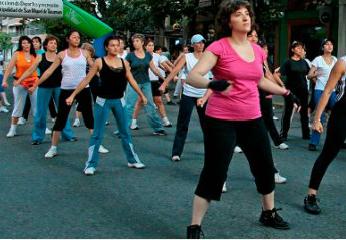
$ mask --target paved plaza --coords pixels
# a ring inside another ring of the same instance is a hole
[[[143,113],[139,119],[140,130],[132,131],[136,150],[140,158],[148,167],[143,170],[128,169],[119,138],[112,134],[116,127],[113,117],[110,117],[111,124],[106,129],[104,144],[111,152],[101,156],[100,163],[95,176],[87,177],[81,173],[86,159],[89,135],[84,127],[73,129],[79,140],[75,142],[63,142],[59,145],[57,157],[48,160],[43,157],[50,145],[48,135],[42,145],[31,146],[32,117],[26,125],[18,127],[16,137],[9,139],[5,137],[10,124],[10,114],[0,113],[0,216],[0,238],[184,238],[190,221],[193,194],[203,163],[203,140],[196,113],[194,112],[184,153],[180,162],[171,162],[170,158],[178,106],[167,106],[168,113],[173,123],[173,128],[167,129],[168,135],[163,137],[153,136]],[[320,189],[322,213],[316,216],[305,213],[302,206],[312,166],[319,152],[307,152],[308,141],[301,139],[300,124],[296,116],[289,134],[289,150],[284,151],[273,148],[273,155],[278,168],[283,176],[288,178],[288,183],[276,186],[276,207],[284,208],[280,213],[291,225],[291,230],[282,231],[264,227],[259,224],[258,218],[261,211],[260,198],[257,192],[244,154],[234,154],[227,182],[230,190],[222,196],[222,201],[212,203],[202,227],[207,238],[346,238],[346,210],[345,206],[346,194],[346,151],[342,150],[328,170]],[[275,109],[276,115],[281,117],[281,109]],[[53,125],[49,118],[49,126]]]

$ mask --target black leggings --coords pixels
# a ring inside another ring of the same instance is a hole
[[[235,121],[227,121],[206,116],[205,123],[205,134],[204,138],[205,156],[204,165],[195,194],[208,200],[220,200],[223,184],[227,177],[227,173],[230,162],[232,158],[234,148],[236,143],[242,148],[248,160],[252,174],[255,178],[255,182],[257,187],[257,191],[263,195],[271,193],[275,189],[274,176],[274,167],[268,135],[262,117],[254,120],[237,122]]]
[[[322,151],[315,162],[312,171],[310,179],[309,187],[313,189],[318,190],[319,186],[326,171],[329,165],[336,157],[344,142],[346,138],[346,100],[344,103],[338,102],[332,110],[329,120],[327,128],[327,132],[326,139]]]
[[[301,105],[300,113],[300,117],[302,132],[302,136],[305,140],[310,138],[310,132],[308,124],[308,91],[303,89],[294,92],[292,91],[300,101]],[[290,128],[292,112],[293,112],[293,103],[289,98],[285,98],[285,107],[282,119],[282,122],[281,137],[286,138],[287,138],[287,135]]]
[[[83,118],[86,128],[91,129],[95,128],[94,127],[94,122],[92,106],[92,100],[91,93],[89,88],[85,88],[76,96],[76,100],[78,104],[79,108],[82,113]],[[68,119],[69,114],[71,107],[72,106],[67,105],[66,102],[66,98],[67,98],[71,95],[74,90],[66,90],[62,89],[59,98],[58,112],[57,119],[53,128],[53,131],[62,131],[64,128]]]
[[[31,108],[31,104],[29,94],[26,99],[22,116],[24,119],[28,120],[28,116]],[[49,103],[49,107],[51,118],[55,118],[57,115],[56,108],[56,104],[54,102],[53,98],[51,98]]]
[[[273,140],[275,146],[277,146],[283,143],[276,128],[275,124],[273,120],[273,111],[272,100],[273,99],[269,98],[264,97],[266,96],[260,95],[260,103],[262,115],[266,128],[270,135],[272,140]]]

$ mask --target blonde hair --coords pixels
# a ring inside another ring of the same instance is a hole
[[[95,50],[93,46],[89,43],[84,43],[81,45],[81,49],[83,49],[89,51],[91,55],[91,57],[94,57],[95,55]]]

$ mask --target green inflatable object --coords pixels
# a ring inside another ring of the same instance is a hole
[[[92,38],[99,38],[113,32],[112,28],[95,17],[75,5],[71,3],[66,0],[63,0],[63,19],[65,23],[69,24],[73,28],[88,36]]]

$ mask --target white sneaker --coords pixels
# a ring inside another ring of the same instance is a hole
[[[279,120],[279,118],[278,117],[274,115],[273,118],[273,120]]]
[[[45,158],[52,158],[56,156],[57,154],[57,149],[55,148],[50,147],[49,151],[45,154]]]
[[[285,143],[281,143],[280,145],[274,147],[279,149],[282,150],[286,150],[290,147]]]
[[[172,126],[172,124],[168,121],[169,122],[166,122],[162,125],[167,128],[171,128]]]
[[[222,190],[222,193],[226,193],[227,191],[227,187],[226,182],[224,182]]]
[[[15,130],[11,128],[10,129],[8,133],[7,133],[6,137],[10,138],[15,136],[16,134],[16,130]]]
[[[88,176],[94,175],[96,170],[94,167],[89,167],[85,169],[84,170],[84,174]]]
[[[5,106],[1,106],[0,108],[0,112],[8,113],[9,111]]]
[[[181,160],[180,157],[181,156],[175,155],[173,156],[172,156],[171,160],[174,161],[180,161]]]
[[[239,146],[235,146],[234,151],[234,153],[242,153],[243,152],[241,148]]]
[[[144,164],[140,162],[135,162],[137,163],[128,163],[128,167],[130,168],[141,169],[145,168],[145,165]]]
[[[46,128],[45,133],[47,135],[53,134],[52,133],[52,131],[48,128]]]
[[[287,179],[288,178],[282,177],[279,173],[275,173],[274,178],[276,184],[281,184],[286,183]]]
[[[24,125],[26,122],[25,118],[21,117],[20,117],[17,124],[20,125]]]
[[[80,125],[80,120],[77,118],[74,120],[73,127],[80,127],[81,123]]]
[[[102,145],[101,144],[98,150],[99,153],[104,153],[102,154],[109,153],[109,150],[107,149]]]
[[[132,121],[130,128],[132,130],[138,130],[139,128],[137,124],[138,123],[133,123]]]

